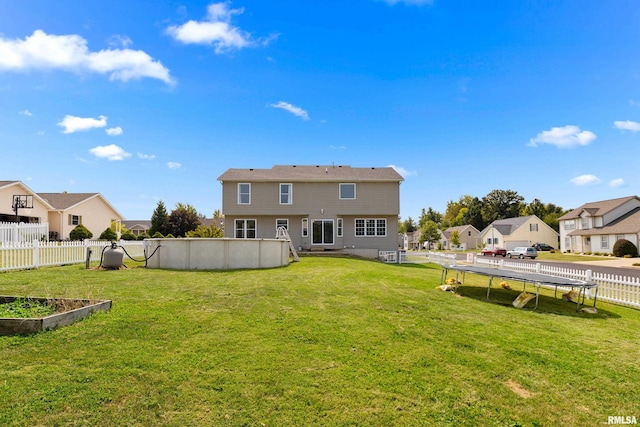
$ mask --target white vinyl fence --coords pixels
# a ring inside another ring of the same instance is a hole
[[[28,269],[41,267],[85,263],[87,258],[87,251],[91,250],[90,261],[100,261],[104,247],[112,245],[109,241],[86,240],[82,241],[46,242],[35,240],[29,243],[0,243],[0,271]],[[123,241],[116,242],[132,257],[139,260],[144,260],[145,241]],[[128,258],[125,253],[124,263]]]
[[[472,258],[468,261],[477,264],[481,264],[515,271],[532,272],[593,282],[597,282],[597,299],[617,304],[640,308],[640,278],[594,272],[589,269],[574,269],[557,267],[545,264],[526,262],[508,261],[504,259],[488,258],[479,258],[472,254]],[[430,251],[427,255],[430,262],[445,265],[455,265],[457,261],[455,255]],[[590,298],[594,296],[595,290],[587,290],[587,294]]]
[[[48,223],[33,223],[0,222],[0,244],[5,243],[18,243],[33,242],[34,240],[43,241],[47,241],[49,237],[49,230]]]

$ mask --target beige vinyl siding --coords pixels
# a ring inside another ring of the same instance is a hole
[[[295,196],[291,205],[280,205],[279,182],[253,182],[251,186],[251,205],[238,204],[237,183],[233,182],[225,182],[223,186],[223,210],[226,215],[256,215],[268,212],[275,215],[300,215],[318,213],[333,213],[341,215],[360,214],[364,212],[374,215],[399,215],[399,182],[362,182],[356,183],[356,200],[340,200],[339,195],[339,182],[293,182],[292,191]]]

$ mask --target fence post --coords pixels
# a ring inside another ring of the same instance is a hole
[[[592,281],[592,270],[589,269],[585,271],[585,280],[588,284],[589,283]],[[585,292],[590,299],[591,297],[591,288],[587,288],[585,291]]]
[[[33,256],[33,264],[34,268],[39,268],[39,241],[37,240],[33,240],[32,244]]]
[[[536,263],[535,270],[536,273],[540,273],[541,271],[541,265],[540,263]]]

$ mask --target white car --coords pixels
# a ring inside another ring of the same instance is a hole
[[[516,247],[511,250],[507,251],[506,257],[510,258],[517,257],[521,259],[528,258],[535,259],[537,256],[537,250],[533,247]]]

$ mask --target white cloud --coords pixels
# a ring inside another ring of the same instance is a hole
[[[155,155],[151,154],[146,154],[138,152],[137,154],[138,158],[145,160],[151,160],[155,159]]]
[[[271,104],[271,107],[283,109],[305,120],[309,120],[309,116],[307,112],[301,108],[286,102],[281,101],[276,104]]]
[[[609,186],[615,188],[624,186],[625,184],[624,180],[622,178],[618,178],[609,182]]]
[[[99,158],[104,158],[110,161],[124,160],[132,155],[126,152],[120,147],[116,145],[112,144],[107,146],[97,146],[89,150],[89,152]]]
[[[185,44],[200,44],[213,45],[216,53],[221,53],[235,49],[241,49],[247,47],[252,46],[251,35],[230,23],[232,16],[242,14],[245,10],[242,8],[234,9],[230,9],[228,3],[213,3],[208,6],[207,11],[207,15],[204,21],[198,21],[190,20],[179,26],[169,26],[165,32],[175,39]]]
[[[578,126],[569,125],[562,127],[554,127],[550,130],[539,133],[536,137],[531,139],[528,145],[530,146],[537,147],[540,143],[554,145],[560,148],[568,148],[579,145],[584,146],[589,144],[597,138],[595,134],[589,131],[581,131]]]
[[[93,72],[101,74],[109,74],[110,80],[120,80],[124,81],[146,77],[159,79],[168,84],[173,83],[168,70],[160,62],[156,61],[143,51],[127,49],[105,49],[95,52],[90,52],[87,46],[87,41],[79,35],[49,35],[41,30],[36,30],[31,36],[27,36],[24,40],[19,39],[11,40],[0,37],[0,70],[16,71],[57,69],[75,72]]]
[[[179,169],[182,165],[181,163],[175,162],[167,162],[167,165],[169,169]]]
[[[585,174],[573,178],[569,181],[578,186],[597,184],[601,182],[601,181],[597,176],[589,174]]]
[[[106,134],[110,136],[118,136],[122,134],[123,132],[122,128],[119,126],[117,126],[117,127],[105,129]]]
[[[34,115],[28,110],[27,109],[20,111],[19,115],[20,114],[28,117],[30,117]]]
[[[85,118],[68,115],[66,115],[61,122],[60,121],[57,125],[64,128],[63,133],[68,134],[73,133],[79,131],[86,131],[95,128],[101,128],[107,126],[107,117],[101,115],[98,119],[90,118]]]
[[[114,35],[109,38],[108,42],[109,46],[114,47],[121,47],[126,48],[130,46],[133,42],[132,41],[128,36],[124,35]]]
[[[627,120],[628,121],[614,121],[614,127],[621,130],[627,130],[632,132],[636,132],[640,131],[640,123]]]
[[[392,165],[388,165],[388,167],[390,167],[394,169],[397,172],[404,178],[408,177],[406,176],[417,175],[417,172],[415,171],[411,172],[400,166]]]

